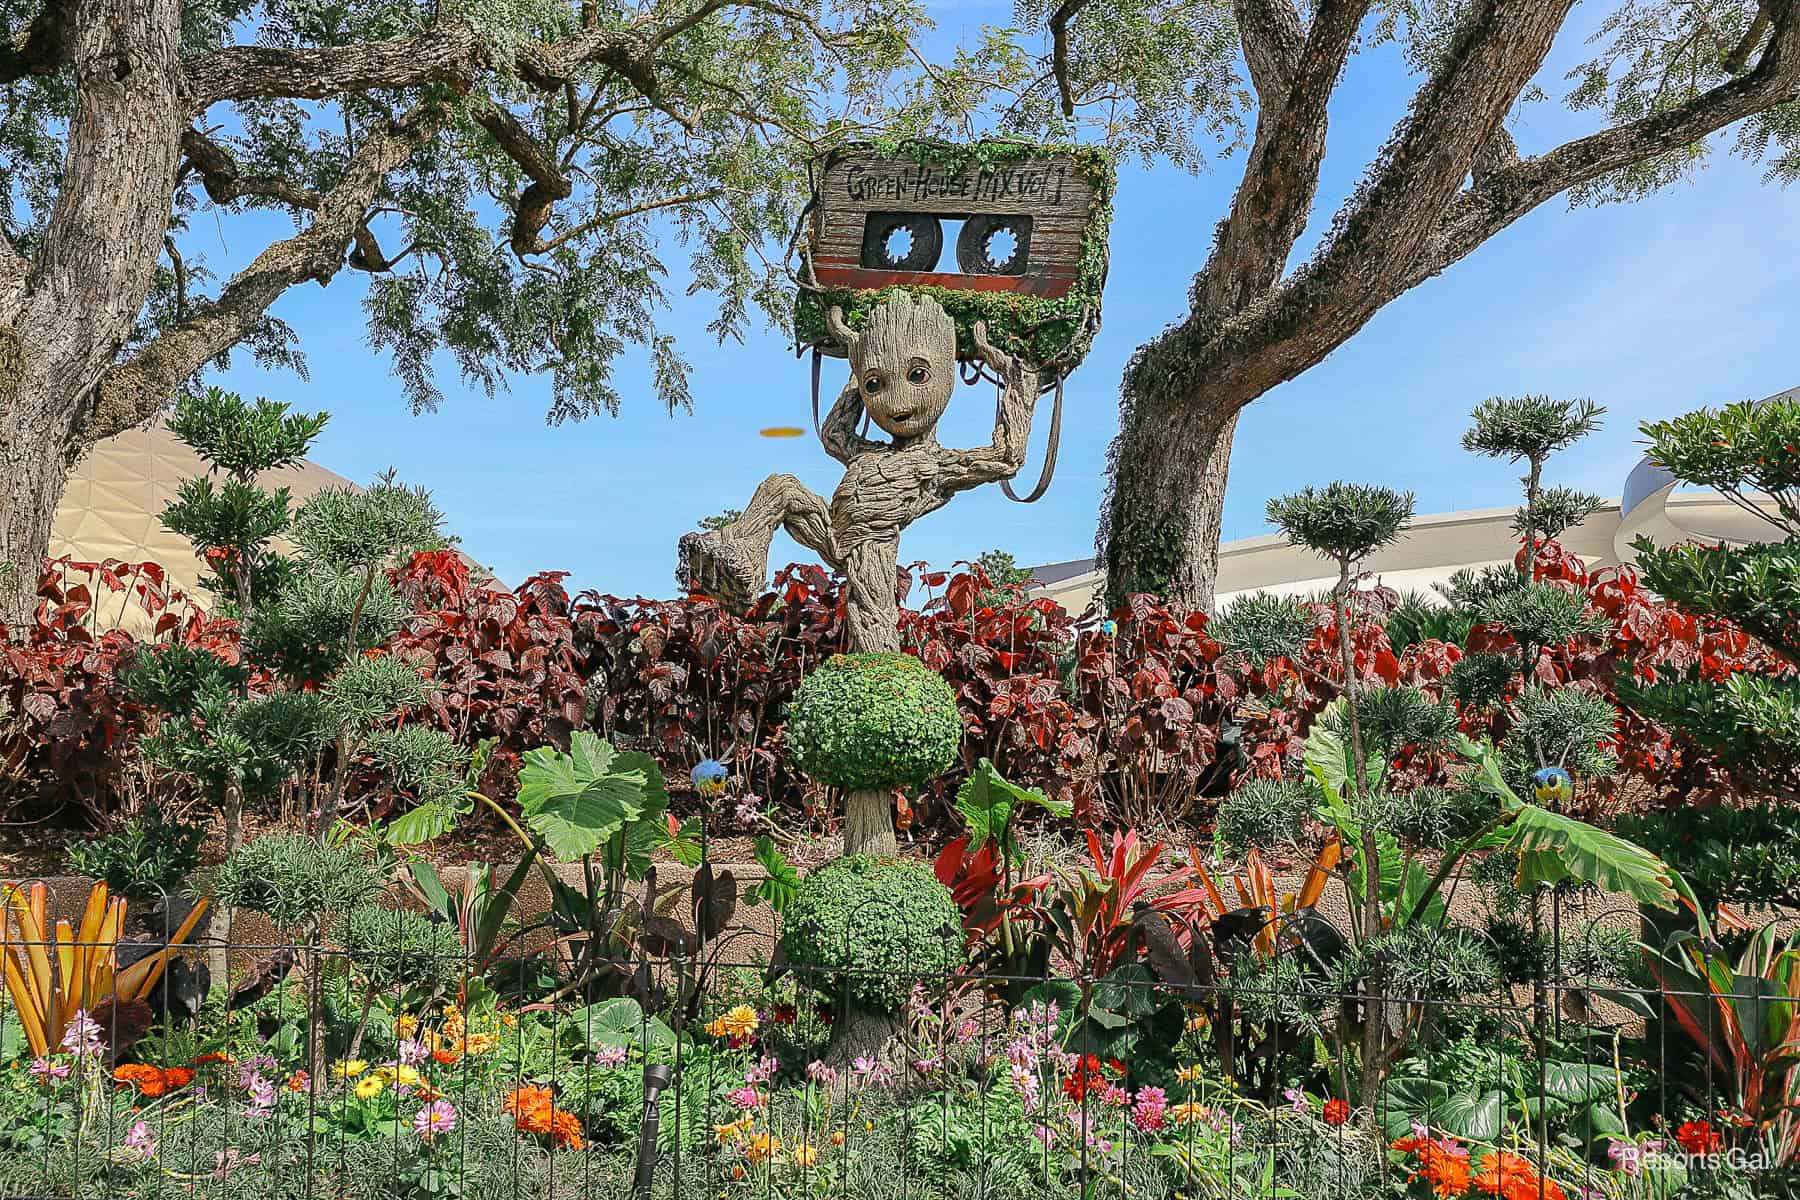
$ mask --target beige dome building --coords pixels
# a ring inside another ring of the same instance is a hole
[[[1662,546],[1683,541],[1735,544],[1770,540],[1773,528],[1711,491],[1677,491],[1674,478],[1645,459],[1626,478],[1622,492],[1558,540],[1593,568],[1632,562],[1631,542],[1643,534]],[[1433,586],[1447,581],[1457,570],[1511,562],[1519,543],[1510,526],[1516,509],[1507,507],[1417,517],[1402,540],[1372,556],[1361,565],[1387,587],[1434,596]],[[1333,587],[1337,577],[1324,560],[1275,533],[1221,544],[1216,595],[1221,607],[1239,596],[1260,591],[1282,595],[1320,593]],[[1034,594],[1054,599],[1072,614],[1085,613],[1105,584],[1092,558],[1033,567]],[[1799,387],[1769,399],[1800,399]]]
[[[150,560],[166,568],[171,585],[207,603],[198,585],[203,572],[189,540],[163,527],[160,514],[184,479],[206,473],[207,465],[160,423],[127,432],[97,444],[72,471],[54,521],[49,548],[50,557],[69,555],[86,562],[112,558],[134,563]],[[265,473],[257,482],[268,488],[288,487],[296,505],[323,488],[353,486],[348,479],[304,460],[293,467]],[[113,616],[102,603],[101,619]],[[132,629],[136,623],[128,617],[124,626]]]

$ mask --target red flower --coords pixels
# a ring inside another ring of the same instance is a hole
[[[1700,1155],[1716,1153],[1723,1148],[1723,1136],[1706,1120],[1696,1120],[1683,1123],[1677,1130],[1676,1140],[1689,1154]]]
[[[1325,1103],[1323,1110],[1323,1118],[1327,1124],[1334,1126],[1341,1126],[1349,1121],[1350,1113],[1350,1107],[1347,1101],[1341,1098],[1332,1098]]]

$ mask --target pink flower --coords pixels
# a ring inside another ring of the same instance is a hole
[[[747,1110],[764,1108],[768,1102],[766,1094],[751,1086],[744,1086],[729,1093],[727,1099],[735,1108]]]
[[[99,1057],[105,1054],[107,1047],[102,1038],[102,1027],[83,1010],[77,1010],[71,1017],[61,1043],[61,1048],[78,1057]]]
[[[422,1106],[414,1118],[413,1125],[416,1132],[422,1140],[429,1141],[439,1134],[449,1132],[455,1128],[457,1121],[457,1114],[455,1108],[449,1101],[440,1099]]]
[[[265,1116],[274,1110],[276,1103],[276,1087],[270,1080],[258,1073],[252,1073],[247,1088],[251,1103],[245,1115],[258,1117]]]
[[[862,1078],[869,1086],[880,1087],[893,1078],[893,1068],[869,1056],[862,1056],[855,1059],[852,1064],[852,1073]]]
[[[155,1158],[158,1147],[158,1140],[144,1121],[137,1121],[128,1132],[122,1143],[122,1147],[129,1152],[147,1160]]]
[[[806,1066],[806,1077],[814,1083],[824,1087],[829,1087],[837,1081],[838,1077],[837,1070],[820,1061],[815,1060]]]
[[[777,1059],[770,1055],[763,1055],[756,1065],[746,1070],[745,1077],[746,1082],[752,1085],[766,1083],[773,1079],[778,1069]]]
[[[397,1060],[400,1065],[416,1066],[427,1060],[431,1055],[430,1049],[421,1041],[410,1039],[403,1039],[397,1045]]]
[[[1284,1099],[1288,1100],[1290,1109],[1295,1113],[1304,1114],[1309,1111],[1309,1104],[1307,1098],[1300,1090],[1293,1088],[1286,1088],[1282,1094]]]
[[[42,1082],[48,1083],[51,1079],[61,1080],[69,1077],[72,1069],[69,1063],[47,1058],[38,1058],[30,1065],[29,1073],[36,1077]]]
[[[1137,1128],[1144,1131],[1153,1131],[1163,1127],[1168,1103],[1164,1089],[1157,1087],[1144,1087],[1138,1091],[1132,1111],[1132,1119]]]
[[[1126,1108],[1130,1102],[1129,1093],[1122,1087],[1116,1084],[1108,1084],[1100,1095],[1101,1103],[1109,1107],[1118,1108]]]
[[[608,1069],[619,1067],[627,1061],[628,1051],[625,1046],[609,1046],[596,1051],[594,1055],[594,1061],[598,1066]]]

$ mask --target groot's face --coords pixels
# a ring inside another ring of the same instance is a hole
[[[865,407],[876,425],[896,439],[910,440],[931,434],[947,406],[955,384],[955,326],[936,301],[898,297],[882,303],[872,315],[868,329],[857,339],[850,352],[851,368]]]

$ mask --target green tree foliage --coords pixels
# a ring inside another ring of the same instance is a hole
[[[1657,546],[1641,536],[1634,546],[1646,584],[1688,610],[1729,621],[1753,636],[1789,669],[1786,673],[1738,674],[1722,682],[1702,679],[1697,672],[1651,685],[1632,684],[1625,691],[1629,704],[1655,719],[1682,729],[1709,751],[1781,788],[1791,788],[1800,763],[1794,732],[1800,724],[1800,602],[1800,400],[1778,399],[1699,410],[1668,421],[1646,423],[1641,429],[1651,444],[1650,457],[1684,482],[1712,487],[1737,507],[1763,521],[1778,540],[1741,546]]]
[[[1543,489],[1542,470],[1549,457],[1599,430],[1605,409],[1586,399],[1558,400],[1543,394],[1513,398],[1491,397],[1472,411],[1472,424],[1462,438],[1465,451],[1527,464],[1527,473],[1522,479],[1526,502],[1515,514],[1514,529],[1525,541],[1525,555],[1520,574],[1529,581],[1540,540],[1556,538],[1601,506],[1601,498],[1561,487]]]

